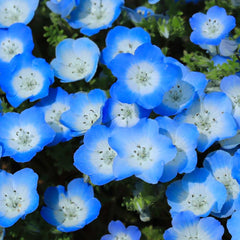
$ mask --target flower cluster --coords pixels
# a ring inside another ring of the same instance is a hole
[[[170,48],[177,42],[171,41],[172,34],[179,34],[176,39],[181,39],[182,12],[176,12],[175,16],[171,16],[172,11],[182,5],[184,1],[163,1],[171,7],[168,15],[152,11],[160,9],[161,2],[156,0],[146,1],[146,6],[138,6],[134,10],[123,0],[56,0],[42,1],[14,0],[0,1],[0,93],[1,97],[0,134],[0,152],[3,159],[0,172],[0,232],[12,226],[21,218],[35,211],[39,204],[39,193],[45,192],[40,208],[41,221],[49,227],[49,234],[67,233],[80,230],[102,215],[109,219],[117,216],[118,211],[108,214],[104,204],[119,204],[117,197],[113,195],[112,185],[119,187],[119,194],[132,194],[130,198],[122,196],[124,206],[139,213],[141,221],[151,221],[152,216],[158,218],[156,205],[170,208],[171,226],[170,221],[160,229],[165,240],[192,239],[221,240],[224,235],[232,235],[232,239],[239,239],[240,232],[237,226],[240,216],[240,70],[237,50],[240,36],[234,36],[229,33],[236,27],[236,18],[226,13],[231,10],[216,6],[209,6],[206,14],[200,12],[193,14],[189,21],[192,33],[188,32],[189,39],[185,36],[182,45],[189,43],[189,50],[195,44],[200,46],[201,61],[195,68],[179,61],[179,54],[187,55],[186,51],[175,54]],[[61,28],[67,34],[55,44],[55,50],[43,51],[35,35],[34,22],[28,26],[36,11],[40,16],[50,12],[53,30]],[[121,220],[109,222],[109,234],[101,235],[101,240],[139,240],[144,232],[148,239],[156,239],[155,232],[149,226],[141,230],[132,225],[126,228]],[[215,82],[208,73],[213,69],[230,64],[228,60],[234,61],[234,68],[230,66],[227,73]],[[197,7],[197,1],[186,1],[187,5]],[[159,35],[164,35],[163,42],[156,41]],[[167,27],[164,34],[161,27]],[[56,165],[62,169],[56,170]]]

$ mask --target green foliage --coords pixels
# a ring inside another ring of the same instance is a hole
[[[192,52],[188,52],[184,50],[183,55],[183,56],[181,59],[181,61],[187,65],[192,71],[207,72],[207,70],[210,64],[211,64],[210,61],[209,57],[204,53],[199,51]]]
[[[233,56],[232,59],[227,60],[227,63],[223,63],[222,65],[213,66],[213,65],[212,61],[209,67],[208,71],[206,74],[207,78],[210,79],[217,80],[221,80],[223,77],[235,74],[240,71],[240,68],[239,61],[237,57],[238,56]]]
[[[163,236],[163,232],[162,230],[157,228],[153,228],[153,226],[151,225],[147,227],[146,227],[141,230],[142,234],[143,234],[144,240],[164,240]]]
[[[46,38],[47,38],[47,42],[52,46],[55,47],[63,40],[69,37],[73,39],[77,38],[79,34],[72,29],[67,23],[67,22],[60,17],[61,16],[56,14],[52,12],[49,14],[52,24],[48,26],[44,26],[43,28],[45,32],[43,36]]]
[[[218,6],[224,8],[225,8],[225,9],[229,15],[230,14],[231,14],[234,8],[235,7],[231,4],[231,0],[206,0],[205,2],[204,0],[205,7],[205,11],[206,11],[210,8],[217,5]]]
[[[228,59],[226,64],[225,62],[221,65],[214,66],[214,62],[207,56],[201,52],[193,52],[189,53],[185,51],[184,52],[184,56],[180,59],[193,71],[197,71],[201,72],[205,74],[207,79],[215,80],[219,80],[220,81],[223,77],[235,74],[240,71],[240,68],[238,56],[234,55],[233,54],[232,59]]]
[[[162,200],[164,195],[164,190],[163,185],[159,184],[155,185],[152,185],[142,182],[136,184],[136,189],[134,192],[133,197],[124,197],[123,200],[122,206],[126,207],[128,211],[135,211],[139,213],[140,215],[140,219],[143,221],[149,221],[151,218],[151,213],[150,211],[158,201]]]
[[[45,37],[47,38],[47,42],[51,45],[55,47],[63,40],[67,38],[67,35],[64,34],[64,30],[59,28],[59,26],[54,24],[49,26],[44,26],[45,33],[44,36]]]

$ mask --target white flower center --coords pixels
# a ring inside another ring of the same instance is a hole
[[[192,211],[195,215],[200,215],[205,213],[209,210],[212,205],[214,201],[214,199],[211,193],[206,188],[203,184],[196,183],[190,190],[189,188],[189,193],[187,198],[185,201],[185,209],[183,210],[188,210]]]
[[[117,154],[109,145],[107,140],[99,141],[96,147],[96,150],[92,153],[91,157],[91,161],[94,166],[98,169],[98,171],[104,174],[112,174],[113,172],[112,167],[114,158],[115,158]]]
[[[88,28],[93,29],[101,27],[110,23],[112,20],[114,16],[115,10],[115,5],[113,1],[111,0],[92,0],[88,1],[83,2],[85,5],[81,8],[85,11],[81,11],[79,15],[80,21],[85,24]]]
[[[28,98],[28,97],[37,95],[42,89],[44,80],[44,78],[40,72],[31,68],[23,68],[25,69],[21,69],[17,74],[16,73],[13,79],[13,87],[17,93],[19,97],[24,98]]]
[[[204,37],[212,39],[219,37],[221,34],[224,28],[224,25],[217,19],[211,19],[209,18],[202,26],[202,33]]]
[[[238,182],[237,183],[236,179],[233,179],[231,175],[231,169],[227,168],[219,168],[213,173],[215,178],[224,185],[227,191],[228,197],[227,195],[227,200],[232,199],[236,199],[238,196],[240,190]]]
[[[85,78],[88,74],[90,74],[94,66],[93,65],[94,63],[93,58],[89,52],[84,52],[84,50],[81,54],[84,58],[77,57],[73,59],[71,59],[68,63],[64,63],[64,64],[66,68],[60,69],[60,71],[63,76],[67,76],[72,79],[77,80]]]
[[[18,151],[19,152],[26,152],[30,150],[36,146],[40,140],[40,137],[35,127],[31,125],[27,125],[29,126],[20,127],[16,127],[11,130],[8,143],[10,147]]]
[[[217,117],[215,117],[207,110],[203,110],[199,112],[192,116],[192,120],[193,124],[195,124],[198,129],[199,133],[202,134],[208,135],[212,134],[212,132],[214,133],[215,128],[218,123],[218,121]]]
[[[197,223],[193,223],[195,224],[191,224],[191,226],[187,226],[184,228],[180,230],[182,231],[177,232],[177,240],[199,240],[203,239],[201,237],[199,238],[198,230],[198,226]]]
[[[15,189],[11,186],[8,185],[3,187],[1,192],[0,195],[0,207],[1,205],[0,212],[5,214],[3,214],[3,215],[8,218],[13,218],[24,213],[24,212],[27,208],[29,204],[29,200],[28,191],[25,186],[20,186],[16,189]]]
[[[88,213],[88,210],[86,206],[84,201],[80,198],[76,196],[71,198],[68,198],[64,196],[61,196],[61,198],[59,202],[59,205],[57,209],[55,209],[54,213],[56,217],[62,224],[63,225],[67,227],[72,226],[74,226],[80,223],[85,220]]]
[[[156,88],[159,84],[160,78],[159,73],[155,68],[150,62],[143,61],[143,62],[138,63],[133,65],[128,68],[127,77],[127,84],[130,89],[134,92],[142,95],[146,95],[152,93]]]
[[[13,39],[7,38],[9,39],[4,39],[0,44],[0,58],[5,62],[10,62],[13,57],[18,54],[21,54],[23,51],[23,46],[22,42],[17,39]]]
[[[52,104],[50,108],[46,111],[45,116],[45,120],[52,128],[55,132],[64,132],[69,129],[60,123],[60,118],[63,112],[68,111],[70,107],[69,106],[59,102],[55,102],[57,103]]]
[[[128,234],[122,233],[117,234],[119,235],[114,236],[114,239],[112,240],[131,240],[131,238]]]
[[[91,105],[89,104],[83,109],[83,113],[79,116],[76,122],[77,130],[78,128],[80,132],[81,131],[85,132],[89,129],[90,129],[93,124],[99,119],[101,113],[100,110],[101,110],[102,104]]]
[[[151,142],[145,138],[137,141],[138,142],[136,145],[136,142],[128,145],[129,159],[129,163],[136,168],[147,169],[151,168],[154,163],[155,159],[158,159],[159,153],[156,149],[157,149]]]
[[[139,112],[135,104],[117,103],[119,104],[115,104],[113,108],[112,114],[115,116],[113,120],[118,126],[123,127],[130,127],[135,125],[139,120]]]
[[[29,14],[30,10],[26,2],[18,0],[8,0],[1,3],[0,14],[0,23],[3,25],[8,27],[13,24],[16,23],[21,22],[19,23],[24,23]]]

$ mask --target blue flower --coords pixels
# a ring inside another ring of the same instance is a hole
[[[137,48],[134,54],[126,53],[120,54],[113,59],[109,67],[114,75],[117,77],[117,81],[110,87],[110,93],[113,98],[125,103],[136,103],[147,109],[151,109],[157,106],[161,103],[164,93],[170,89],[174,85],[176,81],[182,77],[181,69],[177,66],[172,64],[167,64],[163,62],[164,56],[159,48],[149,43],[145,43]]]
[[[222,225],[221,225],[219,221],[211,217],[208,217],[200,219],[199,217],[195,216],[192,212],[188,211],[184,212],[181,212],[174,216],[172,222],[172,228],[167,229],[163,235],[165,240],[170,240],[189,239],[193,239],[216,240],[222,240],[223,232],[224,234],[224,229]]]
[[[240,89],[240,77],[239,77],[236,75],[232,75],[225,77],[221,80],[220,87],[223,92],[230,98],[233,106],[233,115],[238,124],[238,128],[240,128],[240,104],[239,106],[240,101],[240,97],[239,93]]]
[[[158,3],[160,0],[148,0],[149,3],[152,4]]]
[[[103,108],[103,117],[102,122],[109,126],[114,127],[131,127],[138,123],[138,122],[141,118],[145,118],[149,116],[151,111],[152,110],[147,110],[141,107],[134,103],[132,104],[122,103],[112,98],[109,98],[106,102]]]
[[[39,202],[39,197],[37,192],[37,188],[38,176],[31,168],[25,168],[13,174],[8,173],[2,169],[0,172],[0,200],[1,204],[0,213],[0,227],[9,227],[16,223],[20,218],[24,219],[26,215],[35,211],[38,206]]]
[[[216,45],[220,44],[221,40],[225,38],[236,25],[234,16],[228,16],[224,8],[221,8],[217,6],[213,6],[208,10],[207,14],[199,13],[194,14],[189,20],[191,27],[193,30],[192,35],[191,33],[190,40],[194,43],[199,45],[201,44],[205,44]]]
[[[116,221],[111,221],[108,226],[108,231],[109,229],[110,234],[109,234],[102,236],[100,240],[117,240],[115,239],[124,240],[140,240],[141,236],[141,233],[137,226],[129,226],[126,228],[122,222],[118,220]]]
[[[124,0],[113,0],[115,1],[109,0],[81,0],[81,3],[71,12],[70,17],[66,19],[71,27],[76,28],[76,29],[80,28],[80,32],[88,36],[91,36],[97,33],[101,30],[111,27],[112,23],[117,19],[121,12],[121,7],[124,3]]]
[[[192,172],[184,175],[183,180],[178,180],[170,184],[167,189],[166,193],[168,204],[172,207],[171,212],[173,216],[177,213],[184,211],[191,211],[197,216],[205,217],[209,215],[212,211],[218,213],[220,212],[225,201],[227,197],[227,192],[223,184],[217,181],[206,169],[202,168],[197,168]]]
[[[72,82],[80,80],[85,79],[86,83],[90,81],[94,75],[96,71],[100,54],[100,52],[97,46],[94,42],[87,38],[79,38],[75,40],[73,39],[66,39],[62,41],[57,45],[56,50],[56,58],[52,60],[51,65],[53,67],[55,75],[64,83],[68,82]]]
[[[89,223],[96,219],[99,213],[101,206],[100,202],[95,198],[92,186],[84,182],[83,179],[78,178],[74,179],[68,184],[67,191],[65,190],[64,186],[60,185],[56,187],[50,187],[45,191],[44,196],[44,201],[47,206],[43,206],[41,210],[41,214],[45,221],[54,226],[60,231],[65,232],[70,232],[78,230],[82,228]]]
[[[44,120],[44,114],[40,111],[35,108],[31,108],[25,110],[20,114],[13,112],[9,112],[0,117],[0,131],[1,133],[0,138],[0,142],[3,146],[3,156],[8,156],[12,157],[15,161],[20,162],[26,162],[31,160],[35,156],[37,152],[42,151],[43,147],[52,142],[55,136],[55,132],[51,128]]]
[[[196,97],[190,108],[176,116],[175,119],[179,121],[194,124],[197,128],[199,132],[198,144],[197,151],[203,152],[212,145],[215,141],[222,140],[226,138],[231,137],[235,135],[237,131],[237,126],[235,121],[232,115],[232,105],[230,100],[224,93],[220,92],[213,92],[206,95],[200,99]]]
[[[21,23],[28,24],[32,19],[34,15],[34,13],[37,8],[39,1],[40,0],[20,0],[22,1],[16,0],[0,0],[0,28],[6,28],[15,23]]]
[[[115,158],[117,154],[109,145],[108,140],[110,136],[111,138],[112,133],[112,129],[106,127],[102,125],[96,125],[89,129],[86,133],[84,137],[84,143],[74,154],[74,166],[80,171],[85,174],[89,175],[91,182],[96,185],[102,185],[107,183],[115,179],[113,172],[113,163]]]
[[[240,236],[240,230],[239,226],[240,218],[240,212],[239,210],[233,213],[231,218],[227,221],[227,228],[232,237],[231,240],[239,240]]]
[[[45,60],[41,58],[37,58],[29,54],[22,54],[16,56],[13,58],[9,67],[2,70],[1,79],[0,85],[2,89],[6,94],[7,99],[12,106],[17,107],[23,102],[28,99],[32,102],[48,95],[49,87],[54,81],[54,75],[53,71],[50,66]]]
[[[176,177],[177,173],[188,173],[194,170],[196,166],[197,162],[197,154],[195,150],[197,146],[197,141],[199,133],[198,133],[197,129],[194,125],[190,124],[182,123],[177,122],[167,117],[158,117],[156,119],[160,128],[160,133],[169,137],[170,137],[173,143],[177,150],[177,153],[174,159],[165,164],[163,173],[160,179],[161,182],[166,182],[171,180]]]
[[[222,39],[220,44],[219,47],[219,51],[220,55],[226,57],[234,55],[234,54],[238,47],[238,45],[237,41],[235,41],[225,38],[226,39]]]
[[[232,214],[236,208],[235,203],[240,201],[240,187],[239,182],[240,180],[239,175],[236,179],[231,172],[235,169],[233,168],[239,167],[239,155],[232,156],[228,153],[224,151],[220,150],[208,154],[203,163],[205,168],[210,171],[216,180],[222,183],[225,187],[227,191],[227,197],[226,201],[223,206],[220,213],[213,214],[218,217],[227,217],[231,215],[233,215]]]
[[[72,136],[79,136],[84,134],[87,130],[91,128],[92,125],[100,124],[102,120],[102,108],[106,100],[105,92],[99,89],[94,89],[88,93],[80,92],[72,94],[70,101],[70,109],[62,114],[60,118],[60,122],[72,130]]]
[[[176,82],[176,83],[171,89],[164,94],[162,102],[160,105],[154,108],[154,112],[161,115],[168,116],[175,115],[181,112],[189,106],[190,106],[194,98],[195,94],[195,88],[190,84],[184,81],[180,80]]]
[[[157,20],[161,18],[163,20],[167,22],[169,19],[169,17],[162,14],[155,14],[153,10],[144,6],[140,6],[135,9],[132,9],[125,6],[122,6],[122,8],[127,14],[130,19],[134,24],[136,23],[140,23],[143,19],[154,18]]]
[[[163,169],[165,164],[169,162],[175,157],[176,153],[176,149],[173,145],[169,137],[159,134],[159,129],[157,121],[150,119],[142,119],[134,126],[130,128],[115,128],[112,135],[109,139],[109,144],[118,154],[115,158],[113,164],[113,171],[117,181],[129,177],[133,175],[149,183],[156,184],[159,180],[162,175]]]
[[[141,45],[145,43],[149,43],[151,42],[151,38],[149,34],[141,28],[137,27],[130,29],[126,27],[122,26],[116,26],[116,27],[110,30],[106,38],[106,48],[103,49],[101,56],[101,62],[107,65],[109,64],[111,60],[115,58],[119,53],[129,53],[134,54],[135,50]]]
[[[34,47],[34,45],[32,37],[32,33],[30,28],[24,24],[20,23],[15,23],[8,28],[6,29],[0,29],[0,64],[4,63],[7,64],[12,60],[12,58],[18,54],[27,53],[31,53]]]
[[[76,5],[76,0],[51,0],[46,2],[47,7],[53,12],[57,14],[60,14],[62,18],[63,18],[67,17]]]
[[[70,98],[71,96],[65,91],[61,88],[59,87],[54,89],[50,88],[48,96],[42,99],[35,106],[43,111],[45,116],[45,120],[51,127],[55,132],[56,134],[54,140],[48,145],[55,145],[59,143],[60,142],[64,142],[69,140],[72,138],[71,134],[71,130],[65,126],[60,122],[60,118],[63,112],[65,112],[70,109]]]

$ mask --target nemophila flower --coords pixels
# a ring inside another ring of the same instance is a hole
[[[172,64],[167,64],[163,62],[164,56],[159,48],[149,43],[145,43],[137,48],[134,54],[124,53],[118,55],[110,62],[109,67],[113,74],[117,77],[117,81],[111,86],[110,91],[111,97],[125,103],[136,103],[147,109],[151,109],[157,106],[161,103],[164,93],[170,89],[174,85],[176,81],[182,77],[181,69],[177,66]]]
[[[43,206],[41,210],[41,214],[45,221],[54,226],[60,231],[65,232],[70,232],[78,230],[82,228],[89,223],[96,219],[99,213],[101,206],[100,202],[95,198],[92,186],[84,182],[83,179],[78,178],[72,180],[68,185],[67,190],[65,190],[64,186],[60,185],[56,187],[50,187],[45,191],[44,196],[44,201],[47,206]]]
[[[18,54],[27,53],[31,53],[34,47],[34,45],[32,37],[32,33],[30,28],[24,24],[20,23],[12,24],[9,28],[5,29],[0,29],[0,64],[8,64],[12,59],[12,58]]]
[[[103,49],[101,57],[101,62],[107,65],[109,64],[111,60],[115,58],[119,53],[129,53],[134,54],[135,50],[141,45],[145,43],[149,43],[151,42],[151,38],[150,36],[143,28],[137,27],[130,29],[126,27],[122,26],[116,26],[116,27],[110,30],[106,38],[106,48]]]
[[[11,62],[11,65],[2,70],[2,74],[0,76],[0,85],[2,89],[6,94],[7,99],[13,107],[17,107],[23,102],[28,99],[32,102],[48,95],[49,87],[54,81],[54,75],[53,71],[50,66],[45,60],[41,58],[37,58],[29,54],[22,54],[14,57]]]
[[[87,130],[91,128],[92,125],[100,124],[102,120],[102,108],[106,100],[105,92],[99,89],[94,89],[88,93],[80,92],[73,94],[70,99],[70,109],[62,114],[60,118],[60,122],[73,131],[71,136],[79,136],[84,134]]]
[[[20,0],[22,1],[16,0],[0,0],[0,28],[7,28],[11,25],[15,23],[21,23],[28,24],[32,19],[37,8],[39,1],[40,0]]]
[[[75,40],[73,39],[65,39],[58,44],[56,48],[56,58],[52,60],[51,65],[53,67],[55,75],[64,83],[69,82],[74,82],[80,80],[85,79],[86,83],[90,81],[94,75],[96,71],[100,54],[100,52],[97,46],[94,42],[87,38],[79,38]]]
[[[149,17],[154,15],[154,11],[151,9],[144,6],[140,6],[136,8],[135,11],[137,13],[140,15],[141,15],[142,19],[145,18]]]
[[[202,218],[195,216],[192,212],[188,211],[184,211],[186,212],[181,212],[177,214],[173,218],[172,223],[172,227],[166,230],[163,236],[165,240],[177,240],[181,239],[188,240],[192,239],[217,240],[222,240],[223,232],[224,234],[224,229],[222,225],[221,225],[219,221],[211,217]]]
[[[122,6],[122,8],[127,14],[127,15],[134,24],[136,23],[140,23],[143,19],[147,19],[151,17],[156,19],[157,21],[159,18],[167,20],[170,18],[168,17],[167,17],[162,14],[155,14],[153,10],[144,6],[140,6],[135,9],[132,9],[125,6]]]
[[[221,40],[225,38],[236,25],[236,22],[234,17],[232,16],[228,16],[224,8],[221,8],[217,6],[212,6],[207,12],[207,14],[199,13],[194,14],[189,20],[192,30],[193,28],[193,32],[191,33],[190,40],[194,43],[199,45],[204,44],[216,45],[220,44]]]
[[[224,93],[220,92],[214,92],[207,94],[201,99],[197,98],[193,101],[192,105],[185,111],[176,116],[175,119],[179,121],[194,124],[197,128],[199,132],[198,144],[197,151],[204,152],[208,148],[216,141],[222,140],[226,138],[231,137],[235,135],[237,130],[237,126],[235,121],[232,115],[232,105],[230,100]]]
[[[197,216],[201,217],[205,217],[209,215],[212,211],[216,213],[220,212],[225,201],[227,197],[227,193],[225,188],[223,184],[219,182],[212,176],[210,172],[203,168],[197,168],[192,172],[184,175],[182,180],[178,180],[174,182],[169,185],[166,192],[168,204],[171,206],[171,213],[173,216],[177,213],[184,211],[191,211]]]
[[[182,80],[178,80],[172,88],[164,94],[163,99],[160,105],[154,108],[154,112],[159,114],[165,116],[177,115],[185,109],[186,109],[192,104],[193,100],[196,95],[200,96],[204,95],[204,90],[206,87],[208,82],[205,75],[203,73],[191,71],[181,64],[176,62],[173,58],[168,58],[165,62],[173,63],[181,67],[182,73],[183,75]]]
[[[231,240],[239,240],[240,236],[240,230],[239,226],[240,218],[240,211],[237,211],[233,213],[230,219],[228,219],[227,223],[227,227],[228,231],[231,235],[232,236]]]
[[[145,118],[149,116],[151,111],[143,108],[134,103],[132,104],[123,103],[116,100],[112,98],[109,98],[106,102],[103,108],[103,115],[102,122],[106,124],[107,126],[116,127],[131,127],[138,123],[138,122],[141,118]]]
[[[159,134],[159,129],[157,121],[150,119],[142,119],[134,126],[130,128],[114,128],[112,135],[109,139],[109,144],[118,154],[115,158],[113,164],[113,170],[116,180],[121,180],[128,177],[134,175],[139,178],[146,182],[154,184],[158,182],[158,181],[162,175],[163,169],[165,164],[169,162],[175,157],[176,153],[176,149],[173,145],[169,137]]]
[[[37,152],[42,151],[43,147],[50,143],[55,138],[55,133],[47,123],[45,122],[43,113],[35,108],[30,108],[25,110],[19,114],[14,112],[9,112],[0,117],[0,131],[1,133],[0,138],[0,142],[3,147],[3,156],[9,156],[13,158],[17,162],[26,162],[31,160],[35,156]]]
[[[117,19],[121,12],[121,7],[124,3],[124,0],[114,0],[116,1],[108,0],[81,0],[81,3],[71,12],[70,17],[66,19],[71,27],[76,28],[76,29],[80,28],[80,32],[88,36],[91,36],[97,33],[101,30],[111,27],[113,22]]]
[[[140,240],[141,236],[141,233],[137,226],[129,226],[126,228],[122,222],[118,220],[116,221],[111,221],[108,226],[108,230],[110,234],[109,234],[102,236],[100,240]]]
[[[227,60],[231,58],[221,56],[219,55],[215,55],[211,60],[213,61],[214,65],[214,66],[221,65],[224,63],[227,63],[228,65],[228,61]]]
[[[161,0],[148,0],[148,1],[150,4],[154,4],[160,1]]]
[[[76,5],[76,0],[51,0],[46,2],[47,7],[53,12],[57,14],[60,14],[62,18],[63,18],[67,17]]]
[[[225,38],[226,39],[222,39],[220,44],[219,47],[219,52],[221,56],[225,56],[226,57],[234,55],[234,54],[238,47],[238,45],[237,41],[235,41]]]
[[[228,153],[224,151],[220,150],[218,150],[207,155],[207,156],[204,161],[204,167],[210,171],[217,181],[221,182],[225,187],[227,191],[227,197],[226,201],[223,206],[220,213],[213,214],[218,217],[227,217],[231,215],[236,208],[235,203],[236,202],[240,200],[240,188],[239,183],[238,183],[240,180],[239,176],[237,179],[234,177],[232,175],[233,168],[236,167],[238,162],[240,162],[240,158],[235,156],[235,157],[232,156]]]
[[[44,113],[45,117],[45,120],[55,132],[56,134],[54,140],[48,145],[55,145],[59,143],[59,142],[63,142],[67,141],[71,139],[71,130],[60,122],[60,118],[63,112],[65,112],[70,109],[70,97],[71,97],[66,91],[59,87],[55,88],[50,88],[49,91],[49,95],[36,104],[37,109],[41,109]]]
[[[25,168],[13,174],[8,173],[2,169],[0,172],[0,226],[5,228],[10,227],[16,223],[20,218],[24,219],[26,215],[35,211],[38,206],[39,202],[39,197],[37,192],[37,188],[38,176],[31,168]]]
[[[84,136],[84,144],[80,146],[74,154],[74,166],[80,171],[85,174],[89,175],[92,183],[96,185],[102,185],[107,183],[115,179],[113,172],[113,162],[117,154],[109,145],[108,140],[112,133],[112,129],[108,128],[103,125],[96,125],[89,129]]]
[[[205,94],[204,91],[208,83],[208,81],[206,78],[205,74],[201,73],[202,72],[190,71],[190,69],[186,66],[184,65],[174,58],[170,57],[163,58],[165,63],[171,63],[176,65],[180,67],[182,71],[182,81],[184,81],[192,85],[195,89],[195,93],[197,93],[200,97],[204,95]]]
[[[198,133],[197,129],[194,125],[190,124],[176,122],[176,121],[167,117],[158,117],[156,119],[160,128],[160,133],[167,136],[171,138],[173,145],[177,148],[177,153],[175,157],[170,161],[164,165],[163,173],[160,179],[161,182],[166,182],[171,180],[176,177],[177,173],[188,173],[194,170],[196,166],[197,162],[197,154],[195,150],[197,146],[197,141],[199,133]]]
[[[236,75],[232,75],[225,77],[221,80],[220,87],[221,89],[231,100],[233,108],[233,115],[238,124],[239,128],[240,126],[240,77],[239,77]]]
[[[169,116],[177,114],[189,106],[192,102],[195,95],[195,88],[190,84],[184,81],[180,80],[176,82],[176,83],[171,89],[164,94],[163,99],[160,105],[154,108],[154,112],[165,116]]]

